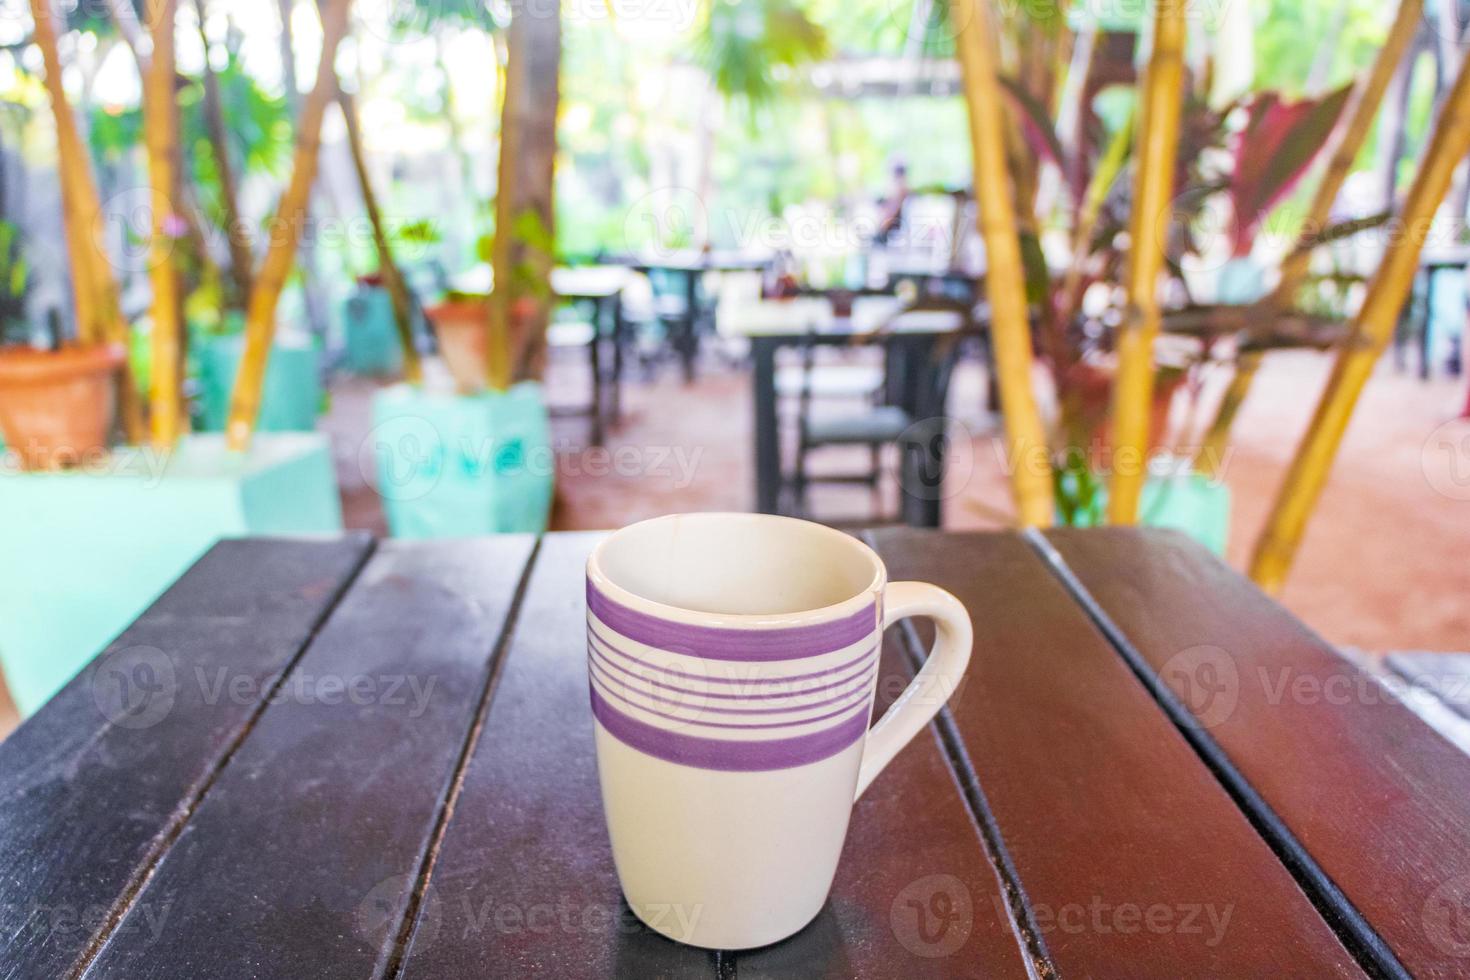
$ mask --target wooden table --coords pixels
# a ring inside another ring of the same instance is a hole
[[[637,925],[621,901],[600,808],[585,676],[582,565],[598,534],[431,543],[255,540],[221,543],[0,749],[0,975],[7,978],[730,977],[1463,977],[1470,973],[1470,762],[1255,588],[1177,535],[1127,530],[984,536],[891,529],[870,536],[896,578],[930,579],[956,592],[973,614],[977,647],[970,678],[935,725],[910,745],[857,805],[831,900],[815,922],[786,943],[734,956],[680,947]],[[903,627],[888,634],[879,686],[880,710],[910,679],[924,636]]]

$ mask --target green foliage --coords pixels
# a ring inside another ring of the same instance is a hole
[[[30,264],[24,254],[22,234],[18,226],[7,220],[0,219],[0,344],[11,342],[21,343],[28,338],[30,332],[27,303],[32,281]]]
[[[782,71],[792,69],[825,56],[830,48],[826,34],[793,0],[708,0],[704,20],[696,45],[697,60],[709,73],[717,89],[728,97],[744,99],[751,108],[768,104],[777,94]]]

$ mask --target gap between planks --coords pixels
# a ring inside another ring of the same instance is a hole
[[[955,781],[978,830],[983,850],[1005,899],[1007,920],[1022,954],[1022,959],[1031,980],[1055,980],[1059,975],[1032,912],[1028,898],[975,769],[964,745],[950,707],[943,705],[932,723],[941,754]],[[905,619],[899,626],[902,646],[906,658],[916,677],[922,668],[927,654],[911,620]],[[877,551],[877,544],[871,532],[864,532],[861,537],[865,544]]]
[[[513,638],[544,536],[538,536],[527,557],[497,640],[490,653],[473,720],[463,740],[459,754],[436,809],[434,827],[417,872],[413,889],[384,966],[379,975],[384,980],[400,980],[407,965],[407,956],[417,929],[420,908],[425,896],[457,803],[462,793],[469,766],[486,722],[508,648]]]
[[[90,939],[67,974],[65,980],[78,980],[85,975],[128,914],[166,856],[221,775],[277,696],[285,683],[351,589],[377,548],[377,541],[369,536],[364,548],[335,592],[325,604],[295,652],[282,667],[213,765],[185,798],[156,838],[97,931]]]
[[[1357,964],[1371,977],[1410,980],[1412,976],[1384,940],[1310,854],[1307,849],[1231,761],[1219,743],[1197,723],[1191,712],[1160,677],[1089,591],[1043,533],[1031,527],[1018,533],[1081,608],[1290,874]]]

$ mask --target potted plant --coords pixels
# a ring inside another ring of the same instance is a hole
[[[185,269],[199,258],[186,246],[194,220],[178,169],[177,73],[173,63],[174,0],[151,9],[149,58],[139,58],[150,203],[146,266],[152,295],[147,353],[151,361],[148,411],[131,393],[125,368],[116,371],[127,444],[72,470],[0,474],[0,514],[4,514],[7,558],[0,571],[25,576],[23,588],[0,579],[0,652],[9,685],[22,712],[31,712],[104,646],[205,550],[222,536],[341,532],[340,502],[328,442],[318,433],[281,433],[234,452],[220,435],[189,435],[183,393]],[[60,147],[60,173],[76,309],[75,338],[62,348],[120,347],[127,327],[118,313],[113,266],[95,229],[102,212],[84,148],[62,89],[53,22],[44,0],[35,0],[36,38],[42,49]],[[305,104],[324,104],[335,87],[330,60],[346,23],[345,2],[323,4],[328,74]],[[252,295],[286,278],[278,256],[252,284]],[[304,111],[297,141],[313,148],[320,115]],[[300,154],[293,186],[311,184],[310,154]]]
[[[482,240],[478,250],[491,264],[486,290],[451,294],[425,311],[453,380],[452,390],[430,384],[404,384],[380,391],[374,402],[374,441],[379,491],[392,534],[408,538],[545,530],[550,513],[554,473],[548,415],[538,377],[552,298],[549,282],[554,250],[551,205],[561,28],[557,17],[513,16],[508,30],[508,58],[502,115],[495,234]]]
[[[1116,463],[1146,463],[1138,511],[1139,522],[1182,529],[1223,553],[1229,524],[1229,492],[1214,466],[1202,466],[1191,448],[1167,443],[1171,411],[1184,416],[1183,439],[1191,437],[1210,372],[1263,344],[1316,343],[1304,333],[1323,334],[1321,319],[1298,313],[1268,318],[1253,342],[1242,344],[1238,335],[1246,310],[1262,296],[1265,277],[1254,248],[1267,215],[1298,184],[1325,145],[1350,95],[1346,88],[1321,98],[1288,103],[1275,92],[1257,93],[1216,108],[1197,89],[1185,89],[1177,151],[1177,178],[1166,225],[1155,230],[1176,298],[1163,312],[1163,337],[1149,351],[1151,377],[1143,461],[1121,460],[1111,432],[1117,406],[1118,342],[1128,311],[1122,292],[1108,284],[1123,280],[1131,235],[1124,235],[1136,204],[1124,175],[1133,154],[1134,124],[1128,112],[1109,128],[1092,106],[1084,107],[1086,144],[1069,151],[1037,99],[1028,97],[1020,80],[1004,82],[1032,147],[1062,173],[1081,177],[1063,192],[1072,237],[1071,262],[1064,276],[1053,278],[1036,233],[1022,235],[1031,300],[1039,312],[1039,348],[1056,390],[1057,414],[1051,439],[1056,520],[1081,527],[1101,523],[1108,517],[1109,475]],[[1229,254],[1223,263],[1208,252],[1215,236],[1197,234],[1204,214],[1222,205],[1231,211]],[[1208,284],[1217,302],[1202,305],[1190,299],[1204,268],[1216,273]]]
[[[123,361],[122,348],[108,344],[54,343],[49,349],[33,346],[38,339],[28,319],[27,301],[31,283],[30,267],[23,253],[19,229],[9,221],[0,220],[0,434],[23,470],[64,469],[105,452],[110,440],[115,414],[116,380]]]

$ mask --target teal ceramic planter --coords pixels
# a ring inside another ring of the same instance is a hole
[[[393,376],[402,373],[403,352],[390,297],[386,290],[378,286],[359,284],[342,305],[346,369],[354,374],[369,376]]]
[[[1193,473],[1178,473],[1149,477],[1144,486],[1140,502],[1139,523],[1145,526],[1180,530],[1219,555],[1224,555],[1228,543],[1231,498],[1228,486]],[[1080,510],[1070,522],[1058,512],[1058,523],[1079,527],[1092,527],[1104,524],[1108,497],[1105,480],[1101,483],[1091,506]]]
[[[314,429],[323,399],[319,352],[316,347],[278,344],[271,351],[262,392],[261,408],[256,432],[281,432],[310,431]],[[198,428],[206,433],[223,431],[245,341],[239,334],[203,338],[195,346],[194,354],[200,387]]]
[[[228,453],[220,435],[191,435],[167,456],[145,447],[118,449],[102,467],[59,473],[0,472],[0,532],[5,558],[0,563],[0,658],[11,693],[23,714],[30,715],[100,651],[219,538],[246,535],[286,535],[342,532],[340,503],[328,440],[321,434],[258,435],[248,453]]]
[[[374,398],[374,426],[370,438],[377,483],[391,535],[401,538],[436,538],[519,532],[539,533],[547,528],[554,486],[554,458],[550,442],[548,417],[540,386],[527,381],[504,392],[466,396],[445,392],[429,392],[404,384],[382,390]]]

